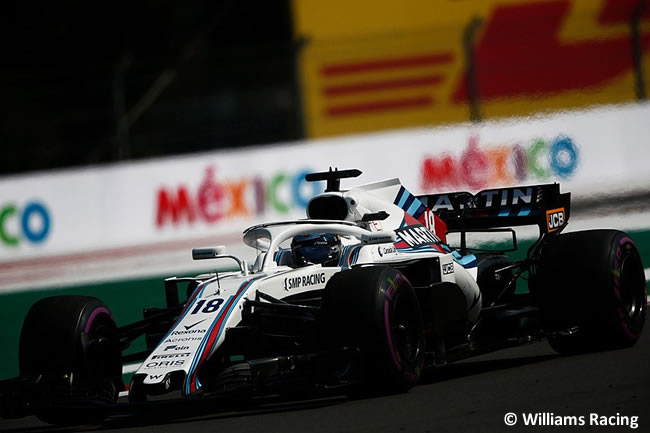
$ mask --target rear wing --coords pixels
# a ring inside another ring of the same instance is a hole
[[[568,222],[570,211],[570,193],[560,193],[559,183],[483,190],[475,194],[464,192],[424,195],[418,197],[427,208],[432,211],[446,223],[449,231],[457,231],[531,225],[538,225],[541,233],[550,233],[562,231]]]

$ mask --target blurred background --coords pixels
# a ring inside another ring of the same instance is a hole
[[[322,187],[304,183],[304,173],[333,167],[362,169],[364,176],[343,186],[397,177],[415,194],[453,190],[477,191],[489,187],[555,182],[574,194],[570,229],[612,227],[627,230],[640,247],[646,267],[650,266],[650,107],[647,102],[650,80],[650,6],[648,0],[381,0],[174,1],[119,1],[98,4],[78,1],[18,2],[6,6],[1,87],[3,163],[0,167],[0,287],[1,347],[17,348],[21,321],[34,300],[56,293],[81,293],[99,297],[111,307],[119,325],[140,318],[142,307],[164,303],[161,277],[199,271],[206,265],[191,263],[190,248],[222,244],[247,257],[238,240],[244,227],[264,221],[304,217],[305,203]],[[0,362],[0,379],[18,374],[14,350]]]

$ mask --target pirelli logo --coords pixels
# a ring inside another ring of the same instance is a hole
[[[558,209],[547,210],[546,213],[547,228],[549,233],[559,230],[564,224],[566,220],[565,208],[556,208]]]

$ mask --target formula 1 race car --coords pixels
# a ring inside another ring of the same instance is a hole
[[[414,196],[396,178],[340,191],[340,179],[360,176],[360,170],[331,171],[306,175],[307,181],[327,181],[327,188],[308,203],[307,219],[256,225],[244,231],[243,241],[257,252],[254,264],[226,254],[222,247],[194,249],[193,259],[212,259],[231,268],[201,276],[165,279],[166,307],[144,309],[144,320],[118,328],[108,308],[94,297],[56,296],[35,302],[24,321],[20,340],[19,359],[20,376],[0,384],[2,417],[19,417],[31,413],[53,424],[76,424],[103,421],[125,387],[121,380],[123,363],[142,362],[128,386],[130,403],[145,402],[148,397],[177,391],[184,396],[217,395],[241,399],[262,396],[383,393],[408,391],[426,372],[464,358],[543,338],[560,354],[634,346],[643,328],[647,305],[644,268],[635,244],[625,233],[614,230],[591,230],[562,234],[570,215],[570,193],[560,193],[558,183],[486,190],[473,194],[465,192]],[[513,261],[503,252],[517,249],[516,233],[511,226],[538,225],[539,235],[522,260]],[[506,236],[512,244],[491,249],[470,246],[470,235]],[[132,341],[145,335],[147,350],[125,354]],[[460,241],[456,248],[450,246],[451,235]],[[516,289],[518,280],[528,284]]]

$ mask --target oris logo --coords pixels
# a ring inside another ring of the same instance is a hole
[[[564,208],[557,208],[559,209],[554,209],[546,211],[547,227],[549,233],[559,230],[563,226],[566,219],[565,212]]]
[[[163,361],[154,361],[150,362],[145,365],[145,368],[151,368],[172,367],[179,367],[184,365],[185,361],[186,360],[165,360]]]

